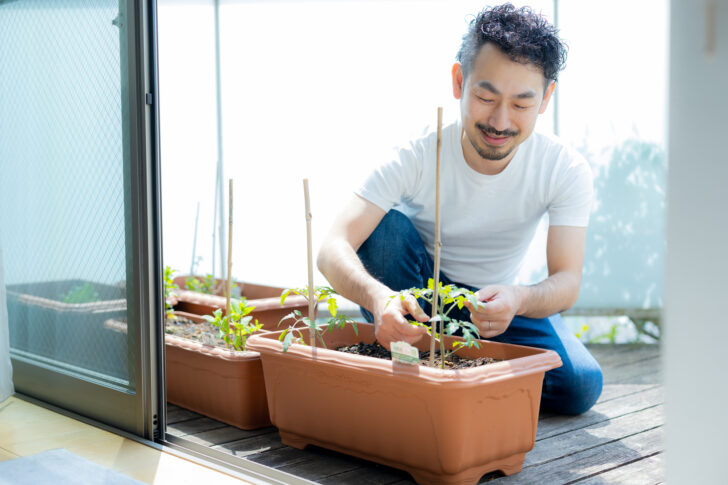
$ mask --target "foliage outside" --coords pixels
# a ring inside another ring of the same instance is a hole
[[[214,280],[212,274],[207,274],[205,277],[189,276],[185,279],[185,284],[187,289],[193,291],[206,294],[213,294],[215,289]]]
[[[77,304],[94,302],[99,300],[99,295],[92,284],[88,283],[83,283],[85,284],[73,286],[69,291],[70,292],[61,295],[62,302],[68,304]]]
[[[164,277],[164,288],[165,292],[164,296],[165,300],[165,315],[167,320],[173,320],[176,318],[174,314],[172,300],[176,298],[177,294],[173,291],[179,287],[173,282],[175,270],[172,270],[169,266],[165,266]]]
[[[250,314],[256,307],[247,305],[247,299],[243,298],[239,300],[232,300],[229,315],[223,316],[222,309],[218,309],[213,312],[213,316],[205,315],[203,317],[207,322],[219,329],[219,338],[223,339],[227,344],[231,346],[237,351],[241,351],[245,350],[247,339],[253,334],[261,329],[263,325],[258,323]]]
[[[324,348],[327,348],[322,335],[327,329],[330,333],[336,328],[344,328],[347,324],[351,324],[356,334],[358,334],[356,323],[338,312],[338,307],[335,297],[336,293],[330,286],[316,286],[312,296],[314,303],[314,313],[313,318],[303,315],[300,310],[295,310],[280,320],[279,325],[285,321],[292,320],[294,321],[278,336],[283,345],[283,351],[286,352],[292,343],[306,344],[302,331],[308,329],[317,337]],[[310,303],[308,287],[286,289],[281,296],[281,307],[291,293],[304,296]],[[327,307],[331,316],[326,322],[317,322],[316,316],[318,304],[325,299],[327,300]]]

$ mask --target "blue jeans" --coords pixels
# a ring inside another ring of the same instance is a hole
[[[546,372],[544,379],[541,404],[542,408],[565,414],[580,414],[591,408],[601,394],[603,377],[600,366],[586,348],[565,325],[560,315],[556,314],[548,318],[538,319],[516,316],[504,333],[489,340],[553,350],[558,353],[563,363],[561,367]],[[433,276],[433,263],[419,234],[407,216],[392,209],[382,220],[376,229],[362,245],[357,253],[367,271],[375,278],[395,291],[415,287],[425,287],[429,278]],[[476,291],[476,288],[454,282],[441,272],[440,279],[444,285],[453,284]],[[465,320],[471,319],[468,310],[463,308],[463,313],[457,316],[451,311],[451,316]],[[372,314],[362,307],[362,312],[368,322],[373,322]],[[429,305],[422,305],[429,315]]]

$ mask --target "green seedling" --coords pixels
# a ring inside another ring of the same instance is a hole
[[[480,335],[477,327],[472,322],[455,319],[448,316],[454,308],[462,309],[467,301],[476,309],[485,304],[478,300],[474,292],[454,285],[444,285],[440,282],[438,287],[437,315],[431,320],[432,325],[414,320],[409,320],[410,324],[424,328],[430,336],[434,336],[436,340],[442,344],[441,334],[443,327],[445,335],[452,335],[459,331],[462,331],[463,341],[453,341],[452,350],[446,351],[441,359],[441,367],[444,368],[444,363],[446,359],[462,348],[479,348],[479,341]],[[412,288],[400,291],[398,295],[392,295],[393,299],[399,297],[402,302],[409,294],[420,300],[424,300],[432,305],[433,301],[434,285],[433,279],[428,279],[428,288]],[[440,332],[436,331],[439,326]]]
[[[285,321],[294,321],[280,334],[279,339],[283,345],[283,351],[286,352],[292,343],[306,344],[302,331],[308,328],[312,334],[316,336],[324,348],[326,347],[322,334],[327,330],[331,332],[336,328],[343,328],[350,323],[358,336],[358,331],[355,322],[349,319],[344,315],[338,313],[338,307],[335,297],[336,293],[331,287],[323,286],[314,287],[313,297],[314,307],[313,319],[303,315],[300,310],[295,310],[280,320],[279,325]],[[316,316],[318,304],[325,299],[331,316],[326,322],[317,322]],[[281,296],[281,307],[290,294],[295,294],[303,296],[310,301],[307,287],[284,290]]]
[[[248,306],[245,298],[232,301],[229,315],[223,316],[222,309],[218,309],[213,312],[213,316],[205,315],[202,317],[210,324],[218,328],[219,332],[219,337],[236,350],[241,351],[245,350],[248,337],[261,329],[263,326],[249,314],[254,310],[255,306]]]
[[[170,301],[177,296],[176,292],[173,290],[179,289],[177,285],[173,282],[175,270],[172,270],[169,266],[165,266],[164,275],[164,279],[165,317],[169,320],[173,320],[176,318],[173,311],[173,306]]]
[[[204,278],[199,278],[195,276],[190,276],[185,279],[185,283],[188,290],[206,294],[213,294],[215,288],[213,276],[211,274],[207,274]]]
[[[61,295],[62,302],[68,304],[78,304],[99,301],[99,296],[93,285],[89,283],[83,283],[85,284],[73,286],[68,293]]]

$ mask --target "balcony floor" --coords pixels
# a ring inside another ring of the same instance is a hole
[[[552,485],[577,483],[587,485],[614,483],[655,484],[664,481],[664,427],[664,394],[661,379],[659,346],[644,344],[596,344],[588,346],[604,370],[604,390],[598,403],[587,413],[573,418],[545,413],[540,416],[535,446],[527,455],[522,471],[507,478],[497,473],[485,475],[480,481],[499,485],[545,483]],[[271,427],[252,431],[245,431],[205,417],[188,410],[169,404],[167,433],[319,483],[332,484],[410,484],[415,482],[406,472],[317,447],[300,450],[283,445],[275,428]]]

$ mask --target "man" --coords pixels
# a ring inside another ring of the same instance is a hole
[[[460,102],[461,120],[443,128],[441,159],[441,281],[472,289],[485,304],[476,309],[469,305],[462,318],[469,318],[479,329],[481,338],[551,349],[560,354],[564,365],[545,374],[541,405],[561,413],[578,414],[588,410],[602,393],[602,370],[587,350],[564,325],[559,313],[575,304],[579,290],[592,191],[591,171],[583,158],[553,138],[533,132],[538,115],[544,113],[554,91],[558,72],[563,68],[567,52],[551,25],[527,8],[517,9],[510,4],[483,10],[471,24],[452,68],[453,93]],[[395,157],[372,173],[338,217],[317,256],[319,268],[339,293],[361,305],[367,319],[374,322],[378,341],[387,348],[394,341],[417,342],[425,330],[407,323],[406,314],[424,323],[429,317],[412,296],[402,301],[390,297],[403,288],[424,287],[433,273],[436,133],[430,133],[398,151]],[[547,242],[548,278],[534,286],[517,285],[517,273],[543,213],[550,215]]]

